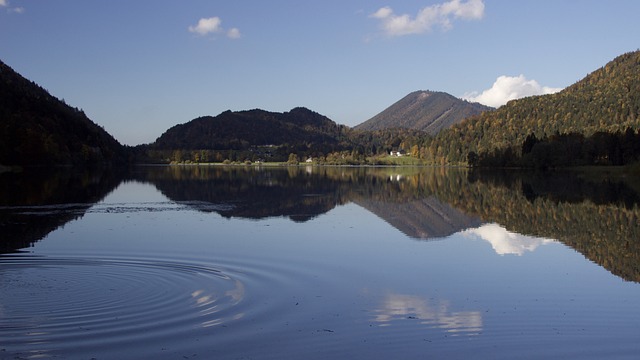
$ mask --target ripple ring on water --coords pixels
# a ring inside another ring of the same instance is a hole
[[[76,346],[80,340],[85,347],[95,343],[120,343],[129,339],[142,340],[178,334],[183,331],[226,324],[242,317],[244,309],[241,305],[245,295],[243,274],[202,264],[146,260],[53,258],[46,257],[0,257],[0,338],[5,339],[2,346],[25,348],[36,345],[43,347]]]

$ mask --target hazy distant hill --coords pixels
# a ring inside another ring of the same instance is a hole
[[[454,163],[467,161],[467,154],[474,152],[481,155],[489,153],[507,151],[519,156],[525,139],[532,133],[539,139],[560,134],[574,133],[589,136],[603,132],[611,134],[624,131],[629,128],[636,132],[640,127],[640,50],[621,55],[576,83],[555,94],[529,97],[511,101],[496,110],[473,117],[440,133],[430,145],[433,157],[443,162]]]
[[[91,164],[124,161],[126,157],[125,148],[103,129],[87,118],[81,110],[70,107],[33,82],[28,80],[0,61],[0,164],[7,165],[68,165]]]
[[[379,130],[391,128],[404,128],[422,130],[434,136],[441,130],[460,122],[467,117],[478,114],[484,111],[492,110],[492,108],[476,103],[470,103],[443,92],[417,91],[409,94],[372,118],[355,127],[356,130]]]
[[[157,149],[185,149],[189,150],[204,149],[244,149],[249,146],[262,145],[303,144],[318,144],[333,145],[338,143],[346,127],[338,124],[326,117],[308,109],[299,107],[284,113],[270,112],[258,109],[238,112],[226,111],[214,117],[208,116],[197,118],[184,124],[177,125],[169,129],[156,140],[151,146]]]

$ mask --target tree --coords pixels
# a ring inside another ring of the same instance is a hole
[[[289,157],[287,162],[290,164],[297,165],[299,163],[299,159],[296,153],[290,153]]]
[[[467,155],[467,162],[469,166],[474,167],[478,166],[479,164],[479,157],[474,151],[470,151]]]
[[[418,158],[420,154],[420,150],[418,145],[416,144],[411,147],[411,149],[410,153],[412,157]]]
[[[531,134],[527,136],[522,145],[522,154],[523,156],[531,152],[536,143],[540,142],[539,141],[534,133],[531,133]]]

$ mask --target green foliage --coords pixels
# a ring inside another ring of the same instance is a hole
[[[630,165],[640,160],[640,130],[637,134],[629,127],[624,133],[618,132],[613,134],[605,132],[597,132],[587,138],[581,133],[558,134],[538,140],[534,133],[527,137],[521,146],[522,150],[520,154],[511,147],[477,155],[475,161],[470,161],[472,152],[469,153],[468,162],[470,166],[497,167],[520,167],[541,169],[574,166],[603,165]]]
[[[439,133],[429,146],[434,160],[452,164],[465,163],[467,155],[471,152],[488,157],[510,151],[517,157],[522,156],[522,150],[531,150],[532,135],[539,140],[561,134],[580,134],[586,137],[599,133],[615,134],[624,132],[628,128],[635,130],[640,129],[640,50],[622,55],[577,83],[556,94],[530,97],[512,101],[492,112],[485,112]],[[550,149],[539,148],[543,152]],[[526,138],[530,138],[525,147]]]
[[[370,157],[382,156],[393,150],[410,150],[416,159],[420,157],[420,146],[428,135],[422,131],[398,128],[373,131],[356,131],[337,124],[325,117],[306,109],[298,108],[286,113],[272,113],[261,110],[222,113],[216,117],[205,117],[171,128],[154,143],[149,145],[137,146],[134,151],[138,162],[185,163],[221,162],[225,159],[232,161],[251,161],[286,162],[290,161],[290,154],[295,154],[299,160],[310,158],[315,159],[316,163],[346,165],[367,164]]]
[[[447,94],[428,92],[413,92],[387,110],[381,130],[364,130],[364,124],[352,130],[306,108],[296,108],[284,113],[275,113],[257,109],[237,112],[226,111],[215,117],[202,117],[169,129],[152,144],[129,149],[122,146],[111,136],[85,116],[81,110],[70,107],[40,87],[16,74],[12,69],[0,62],[0,165],[86,164],[124,162],[133,158],[139,162],[183,163],[236,162],[288,162],[291,153],[302,159],[313,158],[316,163],[348,165],[385,163],[384,156],[391,151],[403,150],[420,163],[501,167],[518,166],[542,168],[591,164],[606,165],[628,164],[639,161],[638,134],[640,127],[640,50],[622,55],[558,94],[529,97],[513,101],[492,112],[487,111],[440,131],[454,121],[448,117],[451,100]],[[430,102],[430,114],[425,115],[425,103]],[[402,128],[387,128],[393,123]],[[460,108],[457,114],[467,114]]]
[[[299,159],[297,155],[293,153],[291,153],[288,158],[288,159],[287,163],[293,165],[297,165],[299,163]]]

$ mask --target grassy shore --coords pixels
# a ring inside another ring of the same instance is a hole
[[[293,166],[303,166],[307,165],[316,166],[396,166],[423,166],[427,165],[422,160],[409,156],[390,156],[385,156],[369,157],[364,160],[341,159],[340,161],[333,161],[329,162],[314,160],[310,162],[299,162],[295,163],[287,162],[257,162],[245,161],[241,162],[237,161],[232,162],[227,160],[223,162],[217,162],[213,163],[209,162],[173,162],[169,165],[191,165],[214,166],[261,166],[270,167]]]

